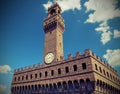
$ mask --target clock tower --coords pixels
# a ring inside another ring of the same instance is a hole
[[[45,64],[48,64],[53,62],[56,63],[56,62],[61,60],[62,57],[63,59],[63,38],[64,26],[65,28],[64,23],[64,21],[61,14],[62,11],[60,7],[56,2],[55,4],[54,4],[50,7],[48,8],[48,12],[47,16],[44,20],[43,28],[45,33],[44,49],[44,60]]]

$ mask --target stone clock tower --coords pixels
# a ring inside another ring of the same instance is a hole
[[[44,60],[45,64],[53,63],[57,63],[56,62],[61,60],[63,57],[63,39],[64,25],[64,21],[61,15],[61,10],[60,6],[56,3],[49,8],[48,9],[48,14],[46,18],[44,20],[43,28],[45,33],[45,37],[44,48]]]

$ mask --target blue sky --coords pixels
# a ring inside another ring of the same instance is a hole
[[[0,94],[8,94],[9,92],[10,87],[13,74],[14,70],[15,69],[35,64],[40,63],[42,63],[43,60],[44,42],[43,19],[47,16],[46,11],[47,13],[47,8],[52,4],[52,0],[48,1],[49,0],[1,0],[0,3]],[[82,54],[83,54],[85,49],[90,49],[116,69],[120,76],[120,9],[119,4],[120,6],[120,1],[114,0],[56,0],[59,4],[61,7],[63,11],[62,15],[64,19],[65,23],[64,41],[64,57],[67,58],[67,55],[71,53],[74,57],[77,51],[78,51]]]

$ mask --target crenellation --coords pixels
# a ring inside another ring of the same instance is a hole
[[[103,60],[100,58],[101,63],[103,63]]]
[[[41,66],[39,62],[37,66],[39,69]]]
[[[72,57],[73,59],[72,54],[68,54],[68,59],[72,59]]]
[[[60,56],[60,61],[63,61],[64,59],[64,57],[62,56]]]
[[[20,69],[20,68],[18,68],[17,70],[19,73]]]
[[[36,68],[36,64],[34,64],[33,67],[34,70]]]
[[[84,52],[84,55],[87,56],[92,56],[92,51],[90,49],[86,49]]]
[[[80,52],[76,52],[76,57],[75,55],[76,58],[80,56],[81,55]]]

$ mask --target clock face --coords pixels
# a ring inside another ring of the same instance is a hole
[[[45,63],[49,64],[50,63],[54,60],[54,54],[52,53],[48,53],[45,57]]]

